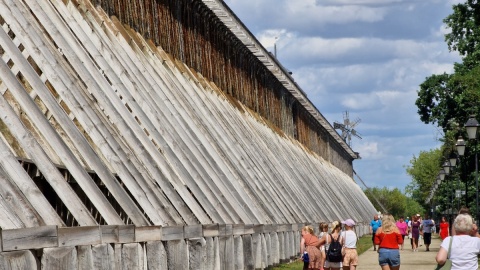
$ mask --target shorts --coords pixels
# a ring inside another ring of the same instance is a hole
[[[379,265],[381,266],[388,265],[392,267],[399,266],[400,264],[400,254],[399,249],[394,249],[380,248],[378,254],[379,252]]]
[[[424,236],[424,244],[426,245],[430,245],[431,243],[431,233],[424,233],[423,238]]]
[[[342,262],[330,262],[327,260],[326,259],[324,266],[326,268],[342,268],[343,266],[342,267]]]
[[[358,265],[358,254],[356,249],[352,248],[345,248],[345,254],[343,260],[343,266],[347,266],[354,265],[354,266]]]

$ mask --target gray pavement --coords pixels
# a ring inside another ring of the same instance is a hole
[[[432,238],[432,242],[430,246],[430,251],[426,253],[426,249],[424,245],[420,246],[417,252],[412,252],[410,243],[410,239],[405,239],[404,249],[400,251],[401,263],[400,269],[409,270],[432,270],[436,265],[435,257],[439,249],[441,243],[441,239],[436,234]],[[373,247],[359,256],[359,265],[357,266],[357,270],[368,270],[381,269],[378,263],[378,253],[375,251],[373,251]],[[422,239],[420,244],[424,244]]]

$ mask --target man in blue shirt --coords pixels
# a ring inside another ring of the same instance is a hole
[[[429,217],[427,213],[425,216],[425,218],[422,222],[421,226],[421,230],[423,235],[424,241],[424,243],[426,247],[426,251],[429,251],[429,246],[431,243],[431,238],[432,230],[435,225],[433,221]]]
[[[370,234],[372,234],[372,242],[374,247],[374,251],[378,250],[377,249],[377,247],[374,242],[375,234],[378,228],[381,227],[381,220],[379,220],[378,214],[375,214],[373,219],[370,223]]]

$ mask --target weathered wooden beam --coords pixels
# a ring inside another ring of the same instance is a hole
[[[20,229],[6,230],[2,230],[1,234],[3,251],[10,251],[28,249],[34,249],[52,247],[57,247],[58,243],[58,239],[57,226],[41,226],[43,227],[24,228]]]
[[[144,226],[142,227],[135,227],[135,242],[145,242],[162,240],[162,227],[160,226]]]
[[[101,231],[100,226],[86,226],[84,227],[58,227],[58,246],[61,247],[91,245],[102,244],[102,235]]]

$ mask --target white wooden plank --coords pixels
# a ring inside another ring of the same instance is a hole
[[[144,242],[157,241],[162,240],[162,227],[160,226],[146,226],[142,227],[135,227],[135,242]]]
[[[198,160],[202,160],[204,158],[202,157],[203,158],[198,158]],[[189,134],[195,133],[193,132],[189,132]],[[188,148],[186,148],[190,150],[192,148],[190,147]],[[182,132],[182,129],[178,130],[181,132]],[[178,137],[178,132],[176,132],[176,133]],[[131,66],[129,65],[124,65],[127,66]],[[138,98],[135,99],[138,100]],[[221,185],[221,183],[218,184]],[[236,209],[237,211],[239,210],[237,209]],[[163,106],[158,106],[161,107]],[[211,175],[213,174],[208,174]],[[228,197],[230,196],[225,196]],[[158,105],[158,102],[157,103]]]
[[[99,176],[122,207],[122,208],[137,225],[147,225],[148,223],[140,210],[136,207],[134,203],[112,175],[93,151],[88,143],[76,127],[74,127],[68,117],[63,114],[60,106],[49,93],[45,86],[38,81],[34,81],[38,84],[35,85],[43,101],[50,105],[56,118],[70,136],[78,146],[78,151],[84,155],[87,161]],[[36,17],[44,21],[50,19],[57,25],[62,23],[57,16],[53,16],[54,11],[50,9],[50,5],[39,5],[38,1],[26,1],[29,3],[30,7],[35,13]],[[112,218],[112,220],[107,222],[110,224],[122,224],[122,220]],[[81,174],[75,178],[80,178],[82,171],[80,169],[78,174]],[[47,13],[43,13],[41,7],[45,9]],[[75,170],[69,170],[74,174]],[[34,80],[34,75],[30,80]],[[88,179],[86,174],[84,177]]]
[[[5,172],[9,177],[9,179],[15,183],[17,188],[23,193],[27,200],[32,205],[41,217],[42,221],[47,225],[58,225],[60,226],[64,224],[53,208],[35,184],[10,151],[2,138],[0,141],[0,165]],[[3,228],[12,228],[8,226],[0,226]],[[6,183],[1,185],[6,187]],[[6,206],[4,209],[8,209]],[[5,219],[0,219],[1,220],[7,220]]]
[[[185,168],[184,166],[188,165],[189,162],[186,158],[183,162],[179,160],[176,154],[172,151],[171,147],[167,146],[162,136],[159,135],[155,128],[152,127],[148,117],[144,113],[137,104],[141,99],[133,98],[130,93],[124,86],[128,84],[136,78],[130,77],[126,80],[122,82],[119,81],[116,74],[112,73],[108,64],[102,62],[105,60],[99,57],[104,54],[112,56],[110,57],[105,57],[109,59],[115,58],[112,53],[104,51],[101,54],[94,51],[90,55],[100,55],[96,60],[105,72],[121,94],[125,103],[126,101],[132,110],[142,121],[142,123],[149,132],[162,147],[163,154],[168,158],[170,163],[182,178],[183,181],[188,181],[190,182],[189,188],[194,191],[198,190],[196,186],[203,183],[201,177],[195,177],[190,175],[197,173],[195,168],[191,167]],[[195,192],[197,201],[198,199],[202,204],[202,208],[208,210],[210,216],[214,217],[222,212],[224,213],[223,217],[229,216],[228,215],[221,205],[214,207],[210,200],[207,200],[203,197],[210,192],[208,189],[203,189],[204,192]],[[189,181],[192,177],[196,178],[198,181]],[[101,46],[106,49],[112,46]],[[215,220],[222,221],[218,216]],[[139,85],[134,85],[134,89],[139,87]],[[152,152],[153,156],[155,157],[156,152]],[[86,43],[90,39],[85,39]],[[95,49],[93,45],[90,49]],[[120,65],[111,65],[119,67]],[[123,74],[127,72],[119,72]]]
[[[184,234],[184,227],[182,226],[167,226],[162,228],[162,240],[165,241],[181,240],[185,239]]]
[[[20,227],[34,227],[40,225],[40,217],[35,211],[33,207],[26,199],[23,195],[10,180],[8,176],[0,166],[0,199],[2,206],[4,212],[11,211],[14,216],[14,220],[18,220]],[[2,228],[13,228],[9,226],[8,227],[0,226]],[[0,223],[4,222],[8,223],[0,219]],[[10,218],[5,217],[5,221]],[[3,140],[1,143],[0,144],[3,144]]]
[[[16,79],[15,76],[7,71],[8,67],[5,63],[1,69],[3,73],[2,80],[8,86],[10,90],[15,96],[22,108],[30,117],[44,137],[49,138],[50,144],[54,147],[69,171],[73,176],[95,206],[109,224],[122,224],[123,222],[111,205],[87,173],[78,162],[69,149],[65,144],[56,131],[50,124],[43,114],[38,108],[34,102]],[[0,36],[2,41],[2,45],[14,45],[5,41],[9,38],[4,31],[0,31]],[[27,73],[34,73],[34,70],[29,69],[30,65],[25,65],[21,71]],[[57,112],[57,121],[61,121],[62,117],[68,117]],[[57,106],[55,111],[60,112],[61,108]],[[19,53],[12,51],[14,56]],[[43,88],[48,91],[42,83]]]
[[[192,225],[184,226],[184,237],[185,239],[202,238],[204,234],[203,231],[203,226],[199,224],[200,225]]]
[[[82,113],[86,111],[87,113],[91,111],[92,104],[83,101],[83,104],[70,104],[70,108]],[[120,166],[120,173],[124,176],[129,176],[131,173],[122,173],[123,164],[129,164],[129,158],[125,155],[121,158],[124,162],[115,161],[115,157],[112,157],[114,166]],[[61,69],[57,69],[53,68],[49,78],[54,82],[58,82],[58,76],[65,77],[65,72]],[[131,190],[133,194],[137,195],[137,198],[142,204],[144,196],[140,196],[140,192],[135,192],[136,189],[131,186],[135,185],[135,181],[128,181],[128,177],[124,177],[124,179]],[[95,138],[95,129],[104,127],[100,124],[102,121],[98,119],[93,119],[94,124],[89,125],[91,129],[88,129],[94,134],[90,134],[92,138]],[[57,90],[62,90],[64,94],[70,94],[69,92],[77,87],[75,83],[71,82],[68,85],[57,87]],[[115,142],[115,139],[108,139],[109,131],[102,131],[106,138],[106,144],[103,138],[99,139],[102,141],[96,145],[104,146]],[[56,58],[50,54],[45,58],[41,58],[41,55],[35,55],[34,58],[39,56],[42,60],[36,63],[43,63],[47,60],[52,60]],[[152,220],[159,222],[155,214],[155,211],[149,211]],[[30,47],[37,48],[45,48],[44,44],[36,45],[31,44]],[[109,147],[103,147],[101,150],[108,151]],[[96,117],[95,113],[90,113],[90,117]],[[151,188],[147,188],[144,190],[154,190],[153,184]],[[49,50],[42,50],[43,53],[49,53]],[[30,39],[29,41],[29,35],[26,39],[28,46]],[[76,98],[82,98],[82,95],[76,95]],[[148,205],[143,204],[148,211],[149,209]],[[51,70],[44,70],[48,74]],[[114,149],[120,148],[118,145],[118,147],[114,145]],[[43,65],[42,68],[47,68],[48,66]],[[164,207],[168,207],[168,203],[166,203]],[[137,176],[138,172],[132,174]],[[77,93],[82,93],[79,91],[74,91]],[[150,197],[155,198],[155,195]],[[173,213],[176,211],[169,211]],[[162,198],[160,195],[158,198]]]
[[[152,160],[152,156],[148,156],[146,152],[140,149],[156,149],[145,135],[124,105],[113,92],[105,91],[111,87],[102,75],[88,72],[96,70],[88,55],[86,55],[84,51],[74,44],[66,44],[65,36],[72,40],[70,31],[69,33],[57,37],[56,41],[58,45],[62,47],[64,54],[70,61],[70,63],[83,63],[76,66],[78,72],[87,84],[101,106],[110,118],[123,133],[123,135],[132,134],[132,130],[138,136],[124,136],[124,138],[130,141],[133,151],[136,151],[138,157],[143,160],[143,164],[151,170],[153,175],[161,176],[167,173],[167,178],[173,181],[176,191],[180,193],[183,199],[187,200],[191,209],[195,209],[197,217],[203,220],[209,220],[202,211],[186,188],[178,182],[178,176],[165,162],[158,152],[152,153],[156,160]],[[189,210],[181,206],[181,202],[175,202],[184,219],[190,223],[194,222],[190,213],[185,213]],[[165,185],[160,179],[157,183],[166,190],[172,189],[169,185]],[[159,166],[153,166],[150,164],[158,164]]]
[[[101,244],[101,231],[99,226],[86,226],[82,227],[58,227],[58,246],[61,247],[75,246],[88,245],[92,245]]]
[[[15,137],[22,147],[33,159],[40,170],[49,182],[52,187],[81,225],[94,225],[95,221],[83,204],[78,198],[69,185],[66,183],[56,167],[52,164],[40,146],[18,118],[13,110],[3,96],[0,96],[0,116],[3,121],[10,129]],[[2,61],[0,61],[0,72],[5,75],[9,72],[8,66]],[[7,80],[7,75],[1,78]]]
[[[10,207],[10,205],[2,198],[4,197],[0,197],[0,227],[4,229],[12,229],[25,227],[21,220],[14,212]]]
[[[219,235],[219,225],[217,224],[204,224],[206,225],[202,225],[203,229],[203,236],[206,237],[215,237]]]
[[[133,225],[119,225],[118,228],[118,242],[121,243],[131,243],[135,242],[135,226]]]
[[[102,235],[102,243],[118,243],[119,239],[118,233],[119,234],[117,225],[105,225],[100,227]]]
[[[2,230],[2,239],[3,251],[10,251],[26,249],[33,249],[51,247],[57,247],[57,226],[43,226],[41,227],[26,228],[7,230]]]
[[[195,161],[201,164],[198,168],[200,174],[203,175],[207,174],[209,176],[203,176],[199,179],[210,179],[207,183],[213,181],[215,184],[206,189],[213,189],[214,193],[219,194],[230,194],[223,197],[222,200],[228,200],[232,204],[232,197],[241,199],[241,195],[237,194],[238,190],[231,186],[227,187],[224,185],[230,182],[225,180],[229,177],[224,176],[224,172],[218,172],[219,168],[211,168],[217,166],[217,162],[209,157],[209,153],[201,152],[196,148],[203,148],[203,146],[198,144],[198,135],[203,132],[191,129],[196,128],[193,123],[186,124],[193,117],[184,117],[178,119],[166,116],[171,114],[176,115],[184,114],[183,111],[192,111],[190,107],[178,110],[178,106],[176,111],[171,113],[167,111],[163,112],[165,108],[170,106],[167,104],[163,105],[161,97],[154,96],[156,90],[150,90],[144,94],[150,94],[151,99],[140,96],[145,93],[141,91],[135,96],[135,100],[156,101],[151,103],[148,108],[144,109],[147,113],[152,111],[152,107],[156,113],[149,118],[154,119],[162,119],[162,123],[157,124],[157,128],[161,129],[165,127],[165,131],[161,132],[165,136],[169,135],[170,146],[174,149],[178,147],[178,152],[185,152],[184,160],[188,162],[192,157],[196,157]],[[126,57],[122,59],[127,62],[123,66],[130,67],[137,65],[141,72],[137,72],[134,68],[128,73],[136,73],[135,78],[140,78],[147,73],[151,76],[146,76],[143,80],[148,80],[157,76],[152,69],[143,71],[143,68],[149,65],[146,62],[140,63],[132,59],[133,62],[128,62],[130,60]],[[251,219],[242,211],[246,208],[235,206],[234,208],[242,217],[243,222]],[[127,44],[126,39],[123,42],[123,49],[128,50],[132,44]],[[159,84],[163,82],[150,80],[152,85]],[[145,82],[139,82],[147,88],[149,87],[149,83]],[[113,31],[118,30],[121,26],[119,22],[115,24],[119,26]],[[165,117],[155,117],[159,114],[164,114]],[[109,48],[113,46],[107,44],[104,48]],[[218,176],[222,176],[226,179],[217,179]],[[181,87],[187,86],[179,81]],[[142,53],[139,47],[137,53]],[[131,37],[135,38],[132,33]],[[172,124],[168,123],[172,120]],[[174,101],[170,98],[169,101]]]

